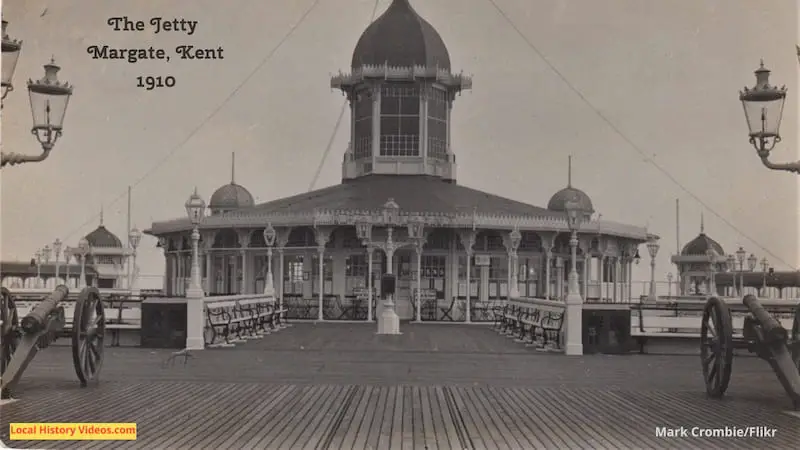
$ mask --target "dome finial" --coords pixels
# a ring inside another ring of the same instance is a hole
[[[231,184],[235,184],[235,152],[232,152],[231,172]]]
[[[100,221],[99,226],[104,226],[104,211],[103,206],[101,203],[100,212]]]
[[[568,183],[567,187],[572,187],[571,183],[571,179],[572,159],[572,155],[569,155],[568,158]]]
[[[702,210],[701,213],[700,230],[700,234],[705,234],[704,231],[704,214]]]

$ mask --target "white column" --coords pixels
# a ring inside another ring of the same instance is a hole
[[[577,245],[578,243],[576,231],[572,231],[570,240],[571,254],[570,270],[568,276],[568,292],[565,299],[567,320],[567,339],[565,353],[568,355],[583,355],[582,336],[582,311],[583,301],[579,293],[577,266]]]
[[[324,259],[325,245],[318,246],[318,261],[319,281],[318,308],[318,320],[323,322],[324,318],[323,310],[324,302]]]
[[[546,250],[545,279],[545,297],[548,301],[551,296],[551,275],[552,253],[550,250]]]
[[[589,272],[590,264],[590,259],[588,255],[584,255],[583,260],[583,274],[582,272],[583,283],[582,296],[584,300],[588,299]]]
[[[279,273],[278,277],[279,283],[278,281],[279,289],[279,308],[282,309],[283,307],[283,301],[285,285],[284,276],[285,271],[284,266],[284,251],[283,247],[278,248],[279,258]]]
[[[416,243],[416,293],[415,297],[416,311],[416,321],[421,323],[421,269],[422,255],[423,245],[421,240]]]
[[[212,261],[210,249],[207,248],[205,254],[206,276],[206,283],[205,290],[208,295],[212,292],[212,282],[213,278]]]
[[[187,311],[187,329],[186,348],[193,350],[200,350],[204,349],[204,339],[203,335],[204,321],[203,313],[205,304],[203,291],[200,278],[199,254],[198,244],[200,235],[196,225],[191,236],[192,246],[191,255],[190,285],[186,291]]]
[[[367,246],[368,270],[367,282],[368,294],[367,300],[368,302],[368,310],[367,321],[370,322],[374,320],[373,315],[373,256],[374,250],[370,242]]]
[[[472,248],[466,248],[466,293],[465,297],[466,301],[465,303],[466,307],[465,320],[466,323],[471,323],[471,261],[473,253]]]
[[[374,169],[377,164],[377,160],[380,150],[380,124],[381,96],[380,87],[373,87],[373,103],[372,126],[372,165]]]

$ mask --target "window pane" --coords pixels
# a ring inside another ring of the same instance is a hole
[[[397,117],[381,117],[381,136],[392,135],[400,135],[400,125],[399,121]]]
[[[381,98],[381,115],[398,115],[400,112],[400,99],[397,97],[391,97],[385,96]]]
[[[419,121],[417,116],[404,116],[399,119],[400,125],[400,131],[396,134],[405,135],[419,135]]]
[[[419,115],[420,102],[419,97],[405,97],[401,99],[401,104],[400,113],[404,115]]]

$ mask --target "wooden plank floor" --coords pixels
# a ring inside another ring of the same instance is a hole
[[[755,358],[737,358],[728,397],[711,401],[704,396],[697,356],[655,356],[647,355],[566,357],[529,350],[483,327],[443,325],[405,326],[402,336],[375,336],[374,326],[337,324],[325,325],[299,325],[238,347],[195,352],[187,364],[163,365],[169,350],[107,349],[101,384],[84,389],[77,386],[68,347],[52,347],[40,352],[16,392],[20,400],[0,407],[0,439],[16,448],[80,448],[441,449],[616,448],[790,448],[800,441],[800,418],[783,412],[790,404],[766,363]],[[8,442],[8,424],[15,422],[137,422],[139,439],[134,442]],[[765,426],[778,429],[775,438],[703,439],[657,439],[655,429],[659,427]]]

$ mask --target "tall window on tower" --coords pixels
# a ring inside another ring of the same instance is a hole
[[[381,96],[381,117],[380,156],[419,156],[419,112],[420,106],[419,89],[414,86],[393,85],[382,87]]]
[[[354,112],[354,137],[353,135],[354,155],[354,159],[371,158],[372,154],[372,127],[373,99],[370,90],[366,89],[356,93],[353,104]]]
[[[447,111],[448,105],[446,92],[436,88],[431,88],[429,92],[428,101],[428,155],[433,158],[443,160],[447,160]]]

